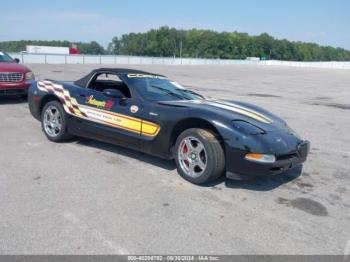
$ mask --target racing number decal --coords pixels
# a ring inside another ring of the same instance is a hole
[[[101,109],[85,106],[77,103],[76,99],[70,96],[69,90],[64,89],[62,85],[55,84],[50,81],[39,81],[37,84],[39,90],[47,92],[53,92],[61,101],[66,112],[71,115],[98,123],[110,126],[119,128],[143,135],[153,137],[157,135],[160,130],[160,126],[154,123],[150,122],[144,120],[115,113]]]

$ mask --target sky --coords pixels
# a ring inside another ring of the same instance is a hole
[[[296,41],[314,42],[323,45],[328,45],[350,49],[350,0],[192,0],[56,0],[20,0],[14,1],[0,0],[0,27],[0,41],[19,40],[54,40],[85,41],[96,41],[105,46],[116,36],[131,32],[143,32],[166,25],[180,29],[189,29],[193,28],[208,29],[219,31],[233,31],[244,32],[255,35],[265,32],[279,39],[285,39]]]

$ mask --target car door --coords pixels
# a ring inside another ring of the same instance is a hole
[[[85,115],[87,116],[80,120],[80,128],[87,136],[108,142],[138,149],[140,144],[140,140],[142,131],[142,121],[139,117],[141,113],[139,110],[139,102],[136,98],[132,97],[130,92],[122,97],[114,97],[103,91],[115,88],[112,83],[110,86],[104,82],[98,81],[98,76],[95,81],[86,88],[79,88],[77,91],[77,101],[81,110]],[[124,91],[127,87],[123,86]]]

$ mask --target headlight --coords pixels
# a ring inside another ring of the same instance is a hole
[[[253,135],[264,134],[265,132],[264,130],[260,128],[245,121],[241,120],[235,120],[231,122],[233,123],[233,125],[236,130],[244,133],[247,134]]]
[[[35,77],[33,72],[29,72],[25,73],[25,80],[35,80]]]
[[[264,163],[274,163],[276,161],[276,157],[273,155],[262,154],[252,153],[248,153],[250,154],[246,154],[245,159],[250,161]]]

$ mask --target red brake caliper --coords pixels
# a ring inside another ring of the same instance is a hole
[[[184,153],[185,155],[188,151],[187,145],[185,143],[182,150],[183,155]],[[189,167],[189,163],[187,159],[183,161],[185,162],[183,163],[185,163],[187,167]]]

